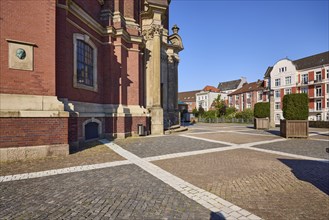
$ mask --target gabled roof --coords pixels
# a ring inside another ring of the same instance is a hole
[[[239,80],[234,80],[225,82],[221,82],[219,83],[217,88],[221,91],[231,90],[233,89],[237,89],[240,83],[241,83],[241,79],[237,79]]]
[[[324,65],[328,65],[329,63],[329,51],[325,52],[317,54],[303,58],[296,60],[295,60],[291,62],[295,65],[297,70],[301,70]],[[271,70],[272,72],[273,67],[268,67],[264,75],[265,78],[269,78],[270,76]]]
[[[217,92],[221,91],[215,87],[207,85],[207,86],[204,87],[202,91]]]
[[[329,51],[328,51],[326,52],[325,52],[307,57],[293,61],[293,62],[295,65],[297,70],[307,69],[310,68],[320,66],[327,64],[329,64]]]
[[[178,100],[184,102],[188,101],[191,102],[195,102],[196,100],[196,93],[200,92],[200,90],[196,90],[192,91],[180,92],[178,94]]]
[[[270,76],[271,70],[272,72],[273,67],[269,66],[266,71],[264,75],[265,78],[269,78]]]
[[[263,84],[264,86],[263,82],[265,81],[261,80],[257,80],[259,81],[248,83],[244,83],[242,87],[239,89],[229,94],[229,96],[234,95],[236,95],[248,92],[256,91],[264,89]]]

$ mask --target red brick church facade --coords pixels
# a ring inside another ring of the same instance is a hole
[[[1,138],[0,143],[1,161],[13,160],[68,153],[68,145],[74,146],[86,140],[107,137],[125,137],[137,134],[138,124],[143,124],[147,133],[151,133],[152,114],[147,103],[147,90],[150,83],[147,80],[147,63],[150,55],[145,52],[147,47],[143,30],[142,18],[156,10],[160,11],[162,36],[172,39],[174,43],[161,43],[176,56],[182,48],[175,40],[180,39],[176,32],[168,37],[168,9],[170,0],[131,0],[127,1],[117,0],[75,0],[11,1],[1,1],[1,50],[0,93],[1,103],[0,114]],[[177,110],[175,105],[170,109],[162,105],[164,114],[169,115]],[[161,62],[161,79],[164,79],[164,68]],[[154,62],[150,62],[154,71],[158,68]],[[177,70],[178,60],[174,61]],[[173,58],[167,53],[169,61]],[[166,61],[167,66],[172,64]],[[167,85],[161,81],[161,85]],[[161,51],[161,61],[163,56]],[[159,94],[164,92],[159,90]]]

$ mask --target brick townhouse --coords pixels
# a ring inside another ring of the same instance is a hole
[[[56,0],[40,0],[22,1],[7,0],[0,2],[1,17],[0,60],[0,152],[2,161],[44,156],[54,154],[67,154],[69,145],[73,146],[85,141],[105,137],[124,137],[136,134],[138,124],[144,125],[148,133],[157,134],[163,133],[164,121],[170,118],[171,122],[179,123],[179,114],[177,102],[179,52],[183,49],[182,40],[178,34],[179,28],[175,25],[172,29],[173,33],[169,35],[169,0],[133,0],[129,1],[113,0]]]
[[[229,94],[228,97],[229,107],[235,107],[238,111],[242,111],[246,109],[253,109],[255,104],[258,102],[262,102],[267,100],[267,96],[263,95],[264,85],[264,81],[262,80],[257,80],[259,81],[248,83],[244,83],[241,88]]]
[[[273,90],[275,103],[275,123],[280,123],[280,119],[283,119],[282,108],[282,99],[285,94],[296,93],[306,93],[309,97],[309,120],[322,120],[329,121],[329,52],[325,52],[293,61],[286,58],[279,61],[274,65],[268,68],[265,74],[264,80],[266,89],[264,90],[264,94],[268,94],[270,90]]]

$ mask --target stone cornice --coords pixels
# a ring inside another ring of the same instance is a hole
[[[69,1],[68,5],[64,5],[57,3],[57,7],[65,10],[72,14],[86,25],[97,33],[102,36],[106,36],[110,35],[113,37],[122,37],[126,42],[133,43],[137,43],[139,44],[143,42],[142,37],[143,36],[134,36],[130,35],[127,31],[122,28],[115,29],[113,26],[110,26],[104,27],[100,24],[82,9],[82,8],[72,1]],[[120,15],[121,20],[121,16],[124,20],[124,23],[129,27],[139,28],[139,25],[135,23],[134,19],[127,18],[125,19]],[[114,18],[115,14],[113,17]],[[71,23],[74,21],[70,22]]]

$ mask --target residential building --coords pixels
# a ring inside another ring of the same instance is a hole
[[[279,61],[272,67],[269,67],[266,72],[264,77],[266,90],[264,91],[267,95],[269,91],[273,91],[274,95],[275,109],[275,123],[279,124],[281,119],[283,119],[282,107],[282,99],[285,94],[296,93],[307,93],[309,98],[309,120],[329,120],[329,75],[328,71],[329,67],[329,52],[325,52],[293,61],[286,58]]]
[[[196,104],[196,93],[200,92],[200,90],[195,90],[193,91],[179,92],[178,95],[178,100],[187,104],[188,105],[188,109],[187,109],[189,113],[192,113],[193,109],[198,108],[198,106]]]
[[[234,80],[223,82],[219,82],[218,87],[217,87],[220,91],[222,95],[224,100],[227,100],[227,95],[235,91],[240,88],[241,88],[244,83],[247,83],[247,81],[245,77],[241,77],[240,79]]]
[[[258,81],[250,83],[244,83],[242,87],[233,92],[228,95],[229,105],[227,106],[231,107],[235,107],[238,111],[242,111],[246,109],[253,109],[255,104],[259,102],[262,102],[267,101],[267,96],[263,95],[264,85],[264,81],[262,80],[258,80]]]
[[[136,0],[132,1],[102,0],[87,1],[83,0],[37,0],[23,1],[7,0],[1,2],[0,12],[1,16],[0,59],[0,137],[0,154],[5,156],[7,152],[16,152],[24,158],[29,149],[40,152],[31,154],[41,156],[60,153],[67,154],[69,145],[74,146],[82,142],[103,137],[125,137],[137,134],[137,125],[142,124],[148,133],[163,134],[164,128],[164,121],[169,120],[174,124],[179,123],[178,96],[178,75],[179,53],[183,48],[182,41],[178,33],[179,29],[176,25],[172,28],[172,34],[169,33],[169,0]]]
[[[212,86],[205,86],[200,92],[196,93],[196,103],[197,107],[201,106],[205,111],[208,111],[210,108],[214,100],[215,99],[221,94],[219,89],[216,88]]]

